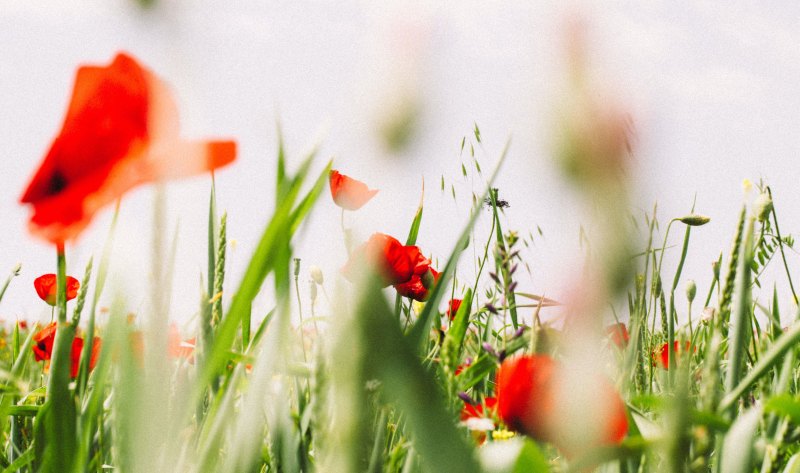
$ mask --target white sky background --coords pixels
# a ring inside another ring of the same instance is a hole
[[[765,178],[772,187],[784,234],[800,230],[800,165],[796,162],[800,145],[800,6],[785,2],[768,9],[755,4],[703,3],[677,6],[669,2],[614,2],[586,7],[524,1],[507,2],[399,3],[341,1],[244,2],[236,1],[172,1],[144,13],[132,3],[118,1],[7,3],[0,7],[0,156],[4,168],[0,184],[0,221],[4,222],[0,275],[22,261],[24,273],[13,282],[0,306],[0,318],[46,319],[50,312],[33,291],[32,279],[55,268],[54,249],[27,236],[28,210],[16,202],[61,125],[79,63],[108,64],[118,50],[127,50],[173,86],[186,137],[232,136],[240,143],[238,162],[217,174],[218,207],[228,211],[229,237],[239,243],[230,249],[226,287],[230,296],[273,209],[276,123],[280,119],[291,160],[295,165],[314,142],[322,144],[317,170],[332,156],[335,168],[381,190],[375,199],[346,219],[363,238],[378,230],[404,239],[419,199],[421,178],[426,180],[425,213],[418,243],[425,253],[445,259],[468,216],[471,186],[461,178],[461,163],[471,164],[467,153],[459,157],[460,140],[478,123],[484,142],[477,155],[487,176],[507,137],[514,135],[510,155],[497,183],[508,203],[506,226],[525,234],[539,226],[545,233],[524,256],[534,272],[518,271],[520,290],[558,298],[580,266],[579,227],[584,219],[576,192],[564,183],[551,160],[552,112],[561,88],[563,18],[567,11],[582,11],[589,23],[594,65],[605,86],[627,104],[636,121],[638,144],[633,175],[638,193],[632,211],[638,218],[658,200],[661,221],[687,213],[696,194],[698,212],[712,216],[712,223],[694,231],[683,279],[696,278],[700,300],[710,284],[710,264],[722,250],[727,255],[742,196],[742,178]],[[199,277],[206,269],[206,227],[209,178],[204,177],[168,184],[169,231],[180,228],[171,317],[189,321],[199,306]],[[110,291],[123,290],[129,310],[142,313],[147,307],[153,187],[147,185],[124,198],[112,261]],[[302,290],[306,291],[309,264],[322,266],[329,290],[346,256],[339,226],[339,213],[326,190],[295,246],[303,261]],[[397,96],[414,89],[422,103],[420,130],[411,147],[398,156],[385,151],[376,127]],[[90,255],[100,256],[112,210],[102,211],[76,244],[68,247],[68,273],[80,278]],[[473,272],[469,251],[458,270],[465,279]],[[784,276],[777,281],[784,306],[790,301]],[[480,239],[488,232],[488,212],[476,229]],[[676,262],[667,258],[665,277],[671,280]],[[268,309],[269,300],[261,295],[255,313]],[[675,227],[673,244],[678,245],[684,229]],[[793,251],[788,260],[795,269],[800,259]],[[444,194],[438,188],[443,174],[448,187]],[[448,192],[451,183],[456,186],[457,201]]]

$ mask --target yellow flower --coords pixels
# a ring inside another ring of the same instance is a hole
[[[505,441],[515,437],[515,433],[511,431],[503,429],[499,429],[501,430],[496,430],[492,432],[492,439],[496,441]]]

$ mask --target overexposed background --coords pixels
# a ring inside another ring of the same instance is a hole
[[[147,10],[132,2],[101,0],[89,2],[6,2],[0,9],[0,158],[3,168],[0,190],[0,221],[4,222],[0,274],[22,261],[23,270],[0,305],[0,318],[49,319],[49,309],[34,295],[32,280],[55,267],[55,251],[26,232],[28,211],[17,200],[61,125],[78,64],[108,64],[117,51],[126,49],[170,84],[180,108],[184,136],[235,137],[241,150],[236,164],[217,173],[218,208],[228,211],[230,248],[227,287],[232,292],[273,208],[277,123],[281,124],[290,158],[295,165],[314,142],[322,146],[316,170],[333,156],[334,167],[381,190],[374,200],[345,219],[363,239],[378,230],[404,239],[426,178],[425,213],[418,243],[426,254],[446,258],[468,214],[472,191],[483,190],[479,175],[464,180],[461,165],[474,169],[468,151],[460,152],[462,136],[472,143],[486,177],[509,135],[513,137],[510,155],[496,185],[511,207],[506,210],[506,226],[535,237],[525,256],[533,272],[518,271],[519,289],[558,298],[580,264],[579,229],[584,219],[578,196],[561,178],[552,161],[552,113],[563,88],[563,29],[565,16],[580,12],[588,22],[594,70],[603,85],[630,108],[638,132],[634,174],[637,193],[631,212],[639,218],[658,201],[661,221],[687,214],[696,196],[697,212],[711,216],[713,222],[694,231],[684,276],[698,281],[698,299],[704,297],[711,279],[710,262],[728,249],[742,198],[742,178],[765,179],[772,187],[784,234],[800,230],[799,165],[800,137],[800,5],[784,2],[768,9],[753,3],[590,2],[580,3],[512,1],[410,2],[321,1],[164,1]],[[189,321],[199,307],[199,279],[205,270],[207,206],[210,179],[203,177],[168,184],[168,236],[177,228],[179,241],[172,302],[174,320]],[[124,199],[112,262],[110,292],[123,290],[131,312],[147,311],[153,188],[138,188]],[[294,248],[303,262],[303,291],[309,265],[319,265],[330,282],[346,259],[338,212],[326,191]],[[404,102],[418,105],[418,125],[410,146],[397,153],[387,150],[380,128]],[[103,211],[75,245],[68,247],[69,273],[79,278],[90,255],[98,257],[107,233],[111,208]],[[472,263],[468,256],[458,269],[465,278],[471,274]],[[481,239],[488,231],[488,212],[476,231]],[[671,279],[676,249],[669,254],[665,268]],[[778,279],[784,305],[789,301],[785,279]],[[479,146],[472,133],[477,123],[484,142]],[[258,300],[258,312],[269,306],[266,294]],[[796,269],[800,258],[790,251],[789,262]],[[674,243],[679,243],[683,229],[676,227]]]

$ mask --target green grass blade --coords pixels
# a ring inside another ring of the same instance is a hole
[[[754,220],[750,218],[746,226],[745,234],[739,257],[734,298],[736,302],[732,314],[730,324],[731,328],[729,341],[728,370],[726,380],[726,392],[731,393],[738,385],[744,369],[745,352],[748,348],[748,344],[751,328],[750,318],[751,314],[751,262],[753,258],[753,234]]]
[[[446,409],[443,399],[443,395],[430,372],[423,367],[416,353],[417,349],[412,339],[405,338],[385,299],[376,285],[377,278],[372,278],[371,287],[363,293],[356,315],[358,322],[358,335],[369,351],[364,357],[368,379],[375,378],[381,382],[381,396],[396,407],[406,420],[406,429],[414,440],[414,448],[429,471],[456,471],[466,473],[479,471],[472,449],[466,443],[465,436],[456,429],[454,416]]]
[[[439,281],[434,287],[429,299],[408,335],[414,346],[421,347],[430,329],[431,318],[448,286],[449,279],[453,275],[458,260],[464,246],[464,242],[468,241],[472,229],[475,224],[480,213],[480,207],[474,208],[471,217],[458,239],[443,270],[441,271]],[[480,202],[486,199],[491,190],[491,186],[498,174],[507,156],[510,143],[510,139],[504,147],[496,166],[487,184],[487,188]]]
[[[423,214],[424,194],[424,180],[423,180],[421,193],[420,202],[411,225],[407,239],[405,244],[406,246],[415,245],[417,240]]]
[[[734,423],[729,431],[725,436],[721,460],[721,471],[728,473],[751,473],[753,470],[753,463],[755,459],[754,445],[757,431],[762,412],[760,408],[751,408],[739,417]]]

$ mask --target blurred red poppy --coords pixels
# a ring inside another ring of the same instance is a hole
[[[617,323],[610,326],[606,327],[605,331],[610,341],[620,349],[624,349],[627,345],[629,341],[629,334],[626,325],[623,323]]]
[[[196,343],[196,339],[193,337],[189,339],[183,340],[180,333],[175,325],[171,325],[168,341],[168,352],[171,357],[176,358],[182,358],[187,359],[190,363],[194,363],[193,353]]]
[[[346,278],[352,282],[358,281],[357,271],[365,265],[377,273],[381,278],[383,287],[391,285],[405,283],[414,275],[417,263],[418,248],[414,246],[404,246],[396,238],[380,233],[374,233],[368,241],[359,247],[351,254],[350,259],[342,270]]]
[[[78,374],[84,343],[83,339],[79,337],[75,337],[71,349],[71,377],[76,378]],[[93,340],[92,349],[90,357],[89,371],[94,369],[98,360],[101,346],[101,341],[99,337],[94,337]]]
[[[330,170],[329,181],[331,194],[335,204],[340,207],[347,210],[357,210],[363,206],[377,194],[378,190],[371,189],[364,183],[339,173],[337,170]]]
[[[665,369],[670,369],[668,343],[665,343],[652,352],[652,362],[653,366],[659,365],[661,367]],[[681,346],[680,342],[676,340],[673,344],[673,356],[676,360],[680,360],[684,353],[695,352],[697,351],[696,347],[692,347],[691,343],[687,341]]]
[[[57,292],[57,276],[51,273],[42,275],[34,280],[34,287],[39,297],[48,304],[52,306],[56,306]],[[66,276],[66,289],[67,301],[74,299],[77,295],[80,287],[80,281],[70,276]]]
[[[559,386],[557,386],[560,367],[552,358],[544,355],[526,355],[520,357],[506,359],[498,370],[496,378],[496,392],[499,418],[510,428],[541,441],[551,442],[560,448],[574,452],[575,445],[559,436],[559,422],[564,422],[567,416],[569,407],[558,395]],[[604,419],[599,429],[597,441],[601,444],[619,443],[627,433],[628,425],[624,403],[612,385],[604,380],[599,384],[602,388],[601,397],[605,411],[598,417]]]
[[[497,397],[485,397],[483,404],[471,404],[465,401],[463,408],[460,415],[460,420],[464,421],[469,418],[478,417],[478,418],[487,417],[491,417],[496,410],[497,402]],[[489,414],[485,411],[491,412]]]
[[[57,329],[57,322],[52,322],[34,334],[32,349],[36,361],[45,361],[45,369],[49,370],[49,363],[52,357],[53,346]],[[79,337],[74,337],[71,349],[71,378],[77,377],[80,364],[81,353],[83,348],[84,342],[83,338]],[[89,367],[90,371],[95,368],[99,354],[101,345],[101,341],[99,337],[94,337]]]
[[[461,299],[452,299],[449,301],[448,308],[446,314],[450,320],[454,320],[455,317],[461,305],[462,301]]]
[[[116,200],[133,187],[148,182],[199,174],[231,163],[236,157],[236,144],[231,141],[185,141],[180,139],[177,110],[164,83],[129,55],[120,52],[109,66],[82,66],[78,68],[72,95],[63,125],[20,200],[33,206],[29,226],[33,234],[57,245],[75,238],[100,208]]]
[[[51,322],[33,335],[33,343],[32,348],[36,361],[50,360],[51,358],[53,345],[57,326],[57,322]]]

